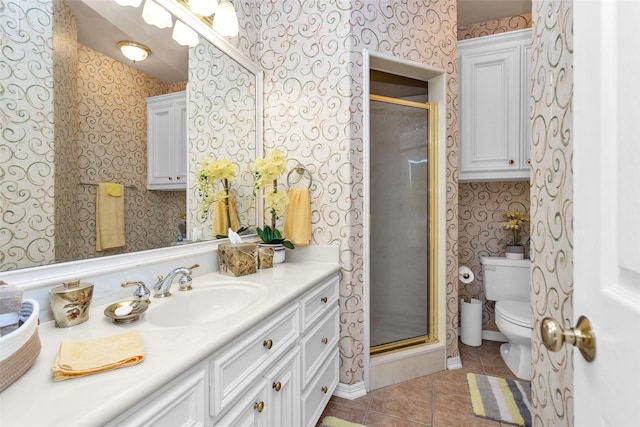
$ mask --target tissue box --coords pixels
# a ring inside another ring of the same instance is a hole
[[[236,277],[256,273],[258,264],[258,247],[257,243],[242,243],[234,244],[226,243],[219,245],[218,250],[219,272],[223,274]]]

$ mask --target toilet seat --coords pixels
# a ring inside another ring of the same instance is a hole
[[[526,328],[532,329],[531,308],[529,302],[513,301],[498,301],[495,305],[495,315],[501,317],[508,322]]]

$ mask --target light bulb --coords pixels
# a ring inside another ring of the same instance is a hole
[[[146,0],[145,3],[142,14],[144,21],[148,24],[157,26],[159,28],[169,28],[173,25],[171,14],[163,8],[151,0]]]
[[[204,16],[210,16],[217,12],[218,8],[218,4],[217,0],[189,0],[188,3],[190,9],[195,13]]]
[[[213,22],[213,28],[220,34],[224,36],[237,36],[239,29],[237,16],[233,5],[228,0],[222,0],[219,4],[217,13],[215,14]]]
[[[192,29],[177,19],[176,21],[172,35],[172,37],[175,41],[181,45],[191,47],[196,46],[199,42],[199,38],[197,33]]]

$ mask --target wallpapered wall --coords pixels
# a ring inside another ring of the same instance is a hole
[[[494,302],[486,302],[480,257],[485,256],[504,256],[504,248],[507,236],[499,224],[504,220],[501,213],[506,210],[518,210],[528,213],[530,205],[530,182],[461,182],[459,186],[459,264],[470,267],[475,275],[475,280],[469,284],[459,283],[459,296],[466,299],[477,298],[483,302],[483,329],[497,331],[495,324]],[[458,40],[468,39],[523,29],[531,27],[531,13],[517,16],[493,20],[458,28]],[[521,237],[521,243],[527,243],[529,225]]]
[[[0,155],[0,270],[55,263],[54,250],[62,260],[100,255],[95,252],[95,186],[79,186],[79,182],[95,183],[108,180],[136,186],[137,190],[125,190],[127,250],[138,250],[167,245],[177,234],[177,220],[185,209],[185,192],[146,192],[146,109],[144,98],[173,91],[185,85],[167,85],[80,45],[75,50],[75,24],[68,8],[59,1],[20,0],[5,2],[0,18],[3,37],[15,50],[1,49],[1,60],[8,65],[1,70],[2,140]],[[69,39],[73,42],[62,50],[53,51]],[[64,86],[54,88],[54,81]],[[119,249],[106,254],[123,252]],[[166,227],[173,222],[176,227]]]
[[[243,226],[255,225],[255,203],[253,193],[254,176],[253,171],[256,146],[256,88],[254,76],[213,45],[202,38],[200,44],[190,49],[189,62],[188,116],[190,187],[188,194],[189,200],[189,223],[191,227],[198,227],[205,238],[212,238],[212,222],[211,213],[202,219],[202,212],[198,207],[201,200],[198,195],[196,170],[205,156],[214,159],[227,159],[238,165],[238,174],[231,186],[235,198],[239,222]]]
[[[299,161],[308,168],[314,179],[312,189],[312,244],[340,246],[341,279],[340,286],[341,325],[340,350],[341,360],[340,381],[349,385],[364,380],[363,236],[363,170],[364,166],[363,147],[364,132],[363,119],[363,48],[441,68],[447,71],[447,173],[446,189],[447,193],[446,239],[447,243],[447,334],[446,339],[448,356],[457,356],[457,261],[458,216],[457,169],[457,119],[456,4],[455,0],[378,2],[335,0],[311,0],[302,2],[287,0],[275,2],[260,1],[259,13],[263,22],[257,44],[257,54],[265,71],[265,152],[280,147],[286,152],[291,168]]]
[[[573,73],[573,1],[534,0],[532,13],[534,39],[532,53],[533,57],[532,132],[532,191],[531,196],[532,234],[532,309],[533,313],[532,360],[533,365],[532,400],[535,415],[533,426],[572,426],[574,422],[573,411],[573,363],[571,346],[564,346],[558,353],[550,352],[543,346],[540,334],[540,325],[543,318],[549,316],[565,324],[573,324],[573,179],[572,160],[573,154],[572,123]]]

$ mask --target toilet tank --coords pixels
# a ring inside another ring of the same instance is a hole
[[[530,261],[526,259],[520,260],[509,259],[502,257],[481,257],[481,262],[484,281],[485,295],[487,300],[496,301],[530,301],[531,276]]]

